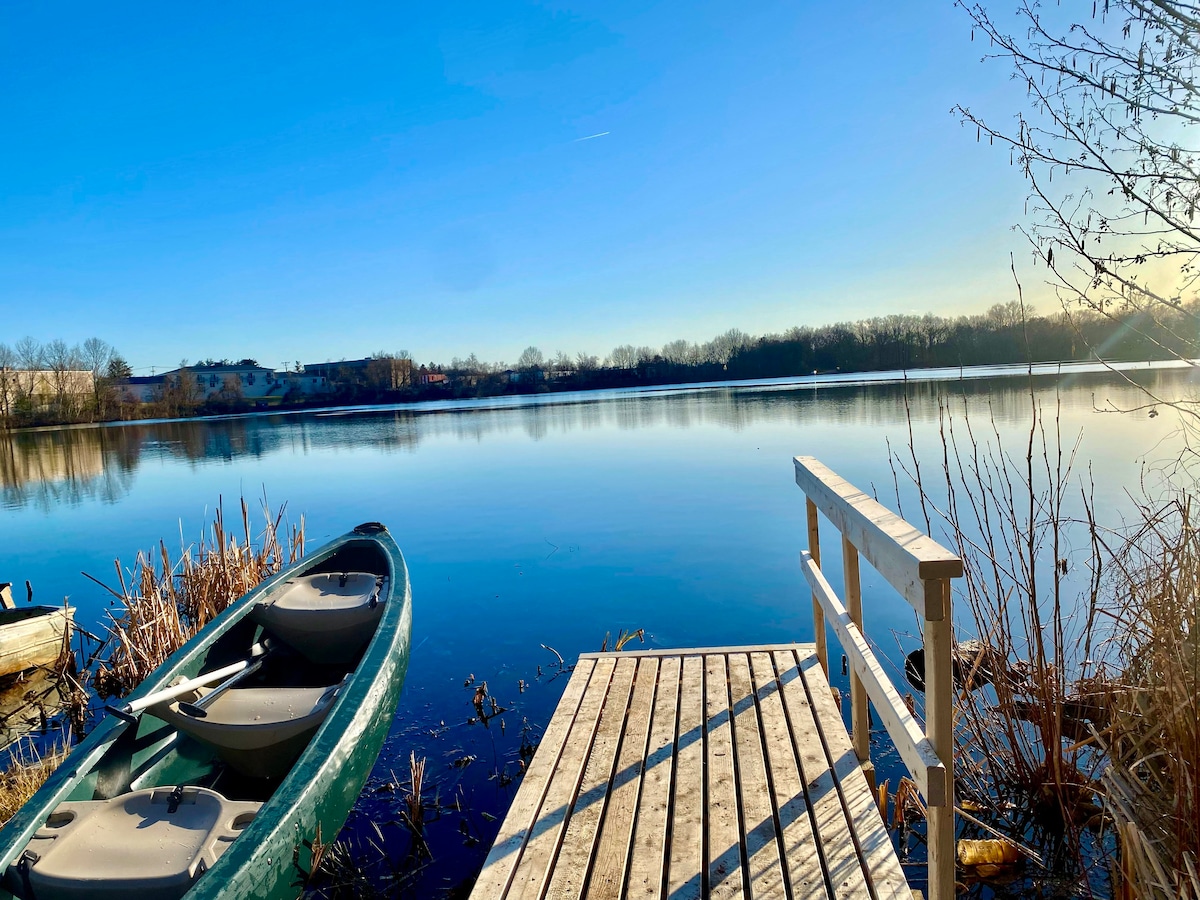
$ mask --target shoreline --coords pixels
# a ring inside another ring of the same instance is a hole
[[[0,430],[0,435],[98,428],[110,428],[196,421],[221,421],[260,417],[308,415],[325,416],[405,410],[444,412],[475,409],[568,404],[633,395],[700,393],[737,388],[759,388],[783,390],[810,387],[815,389],[933,381],[971,381],[989,378],[1046,377],[1156,371],[1174,371],[1200,367],[1200,360],[1169,359],[1127,362],[1083,361],[1075,360],[1035,363],[1023,363],[826,373],[761,379],[736,379],[717,381],[647,384],[617,387],[580,388],[504,394],[487,397],[428,399],[381,403],[310,405],[207,415],[114,420],[101,422],[40,425]]]

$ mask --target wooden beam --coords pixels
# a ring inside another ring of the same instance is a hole
[[[925,619],[936,621],[944,613],[939,598],[929,596],[925,587],[927,581],[960,577],[964,574],[962,560],[812,457],[799,456],[794,459],[796,481],[808,498],[859,551],[884,578],[898,590]]]
[[[870,747],[868,699],[864,685],[856,670],[852,670],[850,678],[852,717],[852,743],[859,761],[865,763],[870,761]],[[843,536],[842,545],[844,579],[847,611],[852,622],[863,632],[863,618],[859,558],[857,550],[853,543]]]
[[[857,626],[852,620],[819,568],[806,551],[801,553],[802,569],[813,591],[822,603],[827,617],[844,648],[851,665],[861,678],[868,694],[897,749],[930,807],[945,806],[951,794],[947,769],[932,745],[910,713]],[[927,696],[933,686],[927,684]]]
[[[926,666],[926,719],[930,742],[935,753],[944,761],[947,793],[943,803],[928,810],[929,882],[931,900],[948,900],[955,896],[955,867],[953,785],[953,756],[954,752],[953,713],[952,650],[953,637],[950,610],[950,583],[944,580],[935,584],[946,612],[938,621],[926,621],[924,625],[924,642]]]
[[[735,645],[699,648],[669,649],[624,649],[620,651],[594,652],[581,653],[578,658],[582,660],[595,660],[612,657],[614,653],[622,657],[654,657],[682,659],[691,656],[706,656],[714,654],[726,655],[730,654],[793,649],[798,646],[807,647],[812,645],[787,642],[761,645]]]
[[[829,672],[827,649],[826,625],[822,609],[818,599],[814,593],[812,600],[814,627],[814,639],[816,647],[817,656],[827,676]],[[819,567],[821,559],[820,550],[818,509],[810,497],[806,502],[807,528],[809,552]]]

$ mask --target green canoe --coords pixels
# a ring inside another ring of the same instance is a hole
[[[263,583],[236,602],[154,672],[126,701],[119,712],[106,716],[0,833],[1,896],[43,900],[66,898],[295,897],[304,889],[316,848],[333,842],[360,792],[392,723],[411,650],[411,592],[404,558],[384,527],[374,523],[359,527]]]

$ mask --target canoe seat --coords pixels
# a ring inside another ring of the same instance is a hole
[[[351,572],[347,573],[327,573],[297,577],[286,581],[282,591],[257,605],[251,614],[256,621],[313,662],[333,664],[350,664],[371,639],[382,616],[387,589],[387,578],[370,573]]]
[[[9,873],[37,900],[72,900],[79,898],[158,900],[181,897],[204,871],[211,867],[253,819],[262,804],[255,802],[235,802],[210,789],[186,786],[153,788],[124,794],[108,800],[63,802],[34,835],[22,857]]]
[[[149,711],[188,735],[216,749],[218,755],[234,769],[251,777],[274,778],[285,774],[322,722],[340,691],[343,683],[338,685],[312,688],[264,687],[227,690],[203,710],[204,717],[187,714],[179,705],[200,702],[212,689],[207,687],[186,693],[171,701],[154,705]]]

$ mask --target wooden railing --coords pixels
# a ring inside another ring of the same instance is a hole
[[[927,811],[930,900],[948,900],[954,896],[954,825],[952,635],[950,579],[963,576],[962,560],[811,457],[795,457],[795,478],[807,498],[808,551],[801,554],[802,568],[812,591],[817,651],[822,666],[829,675],[826,622],[833,628],[851,665],[852,744],[861,763],[869,767],[868,703],[872,703],[925,800]],[[922,618],[925,659],[925,731],[912,715],[864,638],[859,565],[860,553],[914,608]],[[841,533],[846,600],[844,607],[821,571],[818,511]]]

